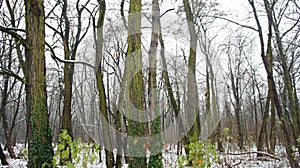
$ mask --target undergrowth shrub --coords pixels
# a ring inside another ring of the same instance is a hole
[[[62,159],[66,159],[69,157],[69,153],[71,150],[72,161],[68,161],[65,165],[69,168],[75,168],[78,166],[83,167],[83,168],[87,167],[88,163],[93,164],[97,159],[97,155],[100,151],[100,147],[96,144],[95,143],[91,145],[82,142],[80,138],[78,139],[72,140],[71,136],[68,134],[67,130],[63,130],[61,134],[59,134],[58,139],[59,137],[59,142],[64,142],[56,144],[57,150],[57,151],[54,156],[52,161],[53,167],[58,167],[59,160]],[[67,146],[67,148],[64,147]]]
[[[189,149],[189,153],[188,156],[180,156],[177,160],[179,167],[182,168],[189,163],[192,163],[192,167],[195,168],[200,168],[211,167],[213,162],[213,161],[217,161],[219,158],[217,154],[215,145],[210,142],[212,141],[199,141],[195,143],[191,143],[186,147]]]

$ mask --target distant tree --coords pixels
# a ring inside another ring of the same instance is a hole
[[[6,143],[6,145],[8,149],[9,155],[10,153],[11,158],[15,158],[16,156],[14,151],[11,137],[11,133],[9,127],[9,120],[8,116],[9,114],[7,113],[8,109],[6,106],[8,102],[9,96],[9,82],[10,78],[9,71],[11,71],[13,54],[13,48],[14,50],[13,43],[14,39],[7,39],[8,43],[8,50],[6,50],[6,42],[2,43],[1,50],[0,48],[1,54],[3,56],[0,56],[1,64],[0,62],[1,67],[1,71],[3,74],[3,87],[1,93],[0,112]],[[3,40],[6,40],[4,36],[6,34],[3,34]]]
[[[244,65],[245,63],[245,59],[246,55],[245,54],[247,50],[246,48],[247,46],[249,37],[239,33],[235,38],[236,40],[229,39],[228,44],[224,44],[226,45],[226,47],[225,51],[228,57],[228,72],[226,75],[228,80],[228,84],[227,85],[231,96],[232,93],[233,99],[230,99],[234,109],[234,113],[236,118],[237,129],[238,133],[238,145],[240,149],[244,149],[244,132],[243,134],[244,127],[244,123],[242,118],[244,114],[243,113],[242,104],[243,106],[243,96],[245,88],[248,82],[244,85],[243,84],[243,80],[245,80],[245,75],[247,71],[247,70]]]

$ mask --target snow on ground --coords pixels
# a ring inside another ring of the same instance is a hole
[[[246,147],[247,150],[241,151],[237,149],[236,145],[232,144],[225,144],[225,153],[219,153],[219,161],[213,162],[212,167],[218,168],[221,167],[228,167],[228,165],[232,167],[245,168],[251,167],[252,168],[273,168],[281,167],[279,168],[289,167],[288,161],[285,156],[285,151],[284,147],[280,146],[276,146],[276,153],[275,157],[281,158],[279,160],[269,157],[257,158],[256,150],[255,146],[250,147]],[[7,157],[7,161],[9,162],[10,166],[0,166],[0,168],[19,168],[26,167],[27,161],[27,150],[23,145],[18,144],[15,148],[15,152],[19,158],[17,159],[10,159],[7,150],[5,153]],[[94,154],[91,151],[85,151],[80,154],[80,159],[79,163],[75,163],[76,167],[85,167],[83,166],[85,163],[87,168],[106,168],[105,162],[99,163],[99,159],[98,155]],[[177,148],[174,146],[168,146],[163,152],[163,161],[164,167],[169,168],[178,168],[177,160],[178,156],[177,155]],[[87,157],[93,157],[89,155],[94,155],[98,158],[94,161],[87,161]],[[103,150],[102,155],[102,159],[105,160],[105,155]],[[124,164],[122,168],[127,168],[129,165]]]

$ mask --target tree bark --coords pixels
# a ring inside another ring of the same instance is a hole
[[[31,125],[30,134],[29,155],[28,168],[43,167],[52,167],[52,159],[54,152],[53,153],[51,131],[49,125],[49,119],[47,105],[46,83],[45,50],[45,23],[44,4],[43,0],[29,0],[25,2],[25,6],[26,38],[27,46],[25,51],[26,57],[30,57],[30,61],[31,67],[27,67],[27,73],[31,75],[27,80],[28,84],[29,83],[31,95],[27,95],[30,99],[30,108],[32,113],[30,115],[30,127]]]
[[[73,78],[74,64],[70,63],[66,63],[64,64],[63,73],[64,71],[63,80],[64,84],[63,97],[63,109],[61,121],[61,128],[60,132],[61,134],[63,130],[66,130],[68,135],[73,139],[72,122],[72,117],[71,113],[72,105],[72,92]],[[66,60],[70,60],[71,54],[69,44],[70,24],[69,19],[67,15],[68,9],[68,4],[67,0],[63,1],[62,13],[63,21],[65,25],[65,27],[64,32],[61,32],[61,36],[63,43],[64,55],[64,59]],[[72,152],[70,148],[68,143],[64,140],[60,141],[62,142],[58,142],[65,145],[63,151],[69,149],[69,154],[67,158],[60,157],[60,165],[67,165],[67,163],[72,161]]]

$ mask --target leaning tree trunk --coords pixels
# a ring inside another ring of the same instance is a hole
[[[44,167],[52,167],[52,159],[54,152],[53,153],[51,131],[49,125],[49,120],[47,104],[46,83],[45,51],[45,16],[44,11],[43,0],[29,0],[25,2],[25,6],[26,14],[25,12],[26,32],[26,40],[27,44],[25,52],[26,52],[26,57],[32,56],[31,63],[32,67],[27,67],[27,73],[31,75],[27,80],[27,81],[31,87],[30,104],[31,113],[30,118],[30,132],[29,157],[28,166],[29,168]]]
[[[278,117],[280,122],[281,122],[280,126],[284,134],[285,135],[283,135],[285,139],[284,143],[288,159],[291,167],[294,168],[298,168],[300,167],[298,163],[294,158],[292,145],[292,141],[289,135],[288,128],[288,123],[284,114],[282,110],[281,104],[279,100],[279,96],[277,91],[276,89],[276,85],[273,74],[272,73],[271,66],[265,54],[265,49],[264,42],[263,33],[260,21],[259,20],[256,8],[253,0],[248,0],[253,10],[254,17],[257,25],[259,36],[260,42],[261,56],[265,69],[266,70],[268,79],[270,82],[273,95],[274,104],[276,108]],[[268,20],[272,19],[271,14],[268,14]],[[267,13],[269,12],[268,10]]]

